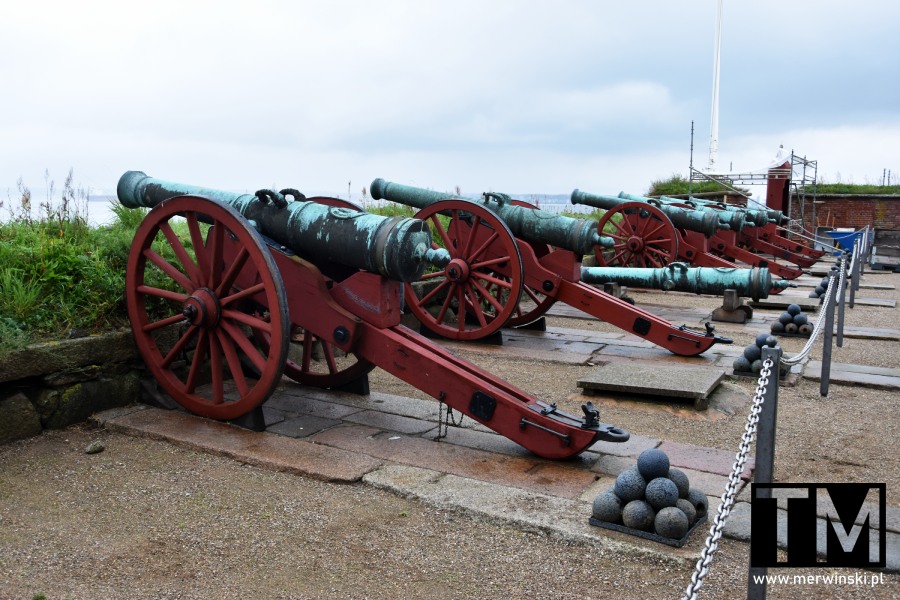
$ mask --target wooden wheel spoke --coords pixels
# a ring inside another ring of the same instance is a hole
[[[470,264],[470,270],[483,270],[489,267],[500,264],[505,263],[510,261],[510,256],[504,256],[506,257],[501,257]]]
[[[200,287],[203,278],[197,266],[189,255],[181,241],[175,233],[168,222],[162,222],[159,226],[169,244],[182,265],[185,271],[193,283],[195,287]]]
[[[439,277],[445,276],[445,270],[440,270],[429,273],[424,274],[420,277],[420,281],[427,280]]]
[[[186,301],[189,296],[181,293],[146,285],[141,285],[136,287],[137,292],[145,295],[167,299],[182,303]]]
[[[216,329],[215,332],[218,342],[222,349],[231,375],[241,397],[246,396],[249,390],[246,378],[244,375],[242,366],[234,345],[225,333],[220,329]]]
[[[181,286],[186,292],[191,293],[194,291],[195,287],[193,283],[188,277],[151,248],[148,248],[143,251],[143,255],[173,280]]]
[[[222,358],[222,350],[217,338],[213,335],[209,335],[209,348],[212,384],[213,392],[213,402],[221,405],[224,401],[224,382]]]
[[[222,317],[228,319],[239,322],[261,332],[270,333],[272,332],[271,323],[269,322],[254,316],[240,311],[226,309],[222,311]]]
[[[463,331],[465,328],[465,319],[467,298],[465,297],[463,287],[459,285],[456,286],[456,293],[458,306],[457,321],[457,327],[458,331]]]
[[[211,228],[208,233],[207,244],[210,259],[209,264],[209,275],[208,279],[209,287],[216,289],[218,286],[223,265],[222,259],[223,247],[224,225],[217,221]]]
[[[437,214],[431,215],[430,220],[440,237],[444,243],[445,247],[453,259],[457,256],[456,249],[453,245],[448,233],[439,219]]]
[[[657,232],[666,228],[666,224],[660,221],[656,221],[657,225],[656,227],[649,231],[644,231],[643,235],[644,239],[649,239],[653,235],[657,233]]]
[[[478,300],[478,296],[473,286],[469,285],[465,291],[466,301],[469,302],[472,310],[481,327],[487,326],[487,321]],[[471,301],[469,298],[471,293]]]
[[[261,372],[265,371],[266,359],[241,330],[226,320],[220,321],[220,328],[237,344],[247,357],[254,365]]]
[[[537,304],[539,304],[541,301],[537,293],[531,288],[527,286],[523,286],[523,290],[528,296],[531,300]]]
[[[249,256],[247,248],[242,246],[237,256],[229,267],[227,272],[219,284],[216,289],[216,295],[221,297],[230,289],[238,275],[243,268]]]
[[[193,393],[196,387],[197,379],[200,373],[201,367],[205,360],[207,354],[209,343],[209,338],[208,331],[204,329],[200,331],[196,347],[186,381],[185,386],[187,393]]]
[[[163,361],[159,365],[167,369],[172,362],[184,349],[187,344],[196,336],[199,331],[198,327],[192,325],[184,333],[163,359]]]
[[[455,286],[451,286],[451,290],[447,294],[439,312],[435,319],[437,323],[443,322],[444,318],[449,307],[451,301],[454,294],[452,288]]]
[[[476,233],[478,229],[481,224],[481,219],[479,215],[475,215],[473,222],[469,230],[469,234],[462,255],[464,257],[469,257],[470,255],[471,248],[476,237]]]
[[[147,323],[142,327],[142,331],[148,332],[163,328],[171,325],[180,323],[185,321],[185,316],[181,313],[153,322]]]
[[[512,284],[508,280],[501,278],[496,277],[490,274],[482,272],[475,272],[471,276],[485,281],[504,289],[508,290],[512,288]]]
[[[187,212],[185,215],[199,271],[199,286],[207,286],[207,275],[209,272],[209,265],[205,247],[196,212]]]
[[[338,368],[336,363],[334,351],[334,347],[330,344],[325,343],[320,340],[324,356],[329,373],[333,374],[337,372]]]
[[[265,290],[265,283],[259,283],[255,285],[244,289],[229,296],[220,299],[220,305],[224,307],[238,300],[252,296]]]
[[[311,368],[312,354],[312,347],[314,343],[312,334],[308,330],[304,331],[303,346],[303,350],[301,370],[305,372],[309,372]]]
[[[473,290],[475,290],[496,310],[498,314],[503,310],[503,304],[501,304],[497,298],[486,289],[476,280],[470,280]]]
[[[418,307],[423,307],[443,289],[449,285],[450,285],[450,279],[446,279],[440,283],[431,291],[427,294],[419,301],[417,303]]]
[[[466,260],[471,262],[475,260],[499,237],[499,233],[495,230],[493,233],[477,250],[466,257]]]

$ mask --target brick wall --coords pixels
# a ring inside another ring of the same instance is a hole
[[[824,194],[815,197],[815,223],[813,219],[813,209],[812,196],[807,194],[804,205],[804,227],[812,232],[816,226],[848,227],[858,229],[868,225],[878,229],[900,229],[900,195],[852,195]],[[800,219],[800,200],[795,194],[791,199],[791,219]]]

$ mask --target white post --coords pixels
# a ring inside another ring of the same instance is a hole
[[[717,0],[716,26],[713,71],[713,78],[712,99],[710,129],[710,138],[708,171],[713,172],[716,164],[718,148],[718,115],[719,93],[720,63],[721,37],[723,4],[723,0]]]

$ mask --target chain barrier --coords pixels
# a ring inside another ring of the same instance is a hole
[[[453,409],[443,401],[443,395],[439,400],[439,410],[438,433],[434,440],[437,441],[445,438],[448,434],[450,426],[457,427],[461,427],[465,413],[460,413],[458,422],[453,415]]]
[[[819,310],[819,317],[816,322],[814,329],[802,350],[795,356],[789,358],[781,357],[780,364],[791,366],[799,363],[807,357],[821,332],[827,319],[825,317],[833,297],[832,290],[835,283],[835,277],[830,276],[827,289],[825,293],[824,300]],[[845,275],[845,265],[846,257],[842,256],[837,262],[838,270],[840,273],[840,285],[843,286]],[[838,290],[843,289],[840,286]]]
[[[741,441],[734,465],[724,492],[721,498],[721,502],[703,550],[682,600],[696,600],[698,592],[703,585],[703,581],[709,572],[709,568],[723,532],[726,521],[734,504],[735,497],[741,482],[741,475],[743,471],[754,439],[772,368],[774,364],[769,357],[763,364],[758,381],[753,403]]]
[[[740,475],[743,471],[750,449],[755,437],[760,415],[774,364],[770,357],[764,363],[760,373],[751,409],[732,471],[722,496],[720,505],[706,541],[682,600],[695,600],[706,576],[729,516],[741,481]],[[833,286],[838,285],[838,291],[842,290],[846,281],[847,265],[847,254],[840,256],[837,262],[839,277],[830,276],[824,300],[819,312],[820,316],[808,341],[801,352],[790,358],[781,357],[779,362],[783,365],[792,365],[798,363],[808,356],[826,321],[825,315],[832,300]]]

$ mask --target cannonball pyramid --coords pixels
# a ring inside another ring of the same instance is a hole
[[[611,489],[598,495],[592,504],[592,518],[604,524],[618,525],[641,532],[645,532],[669,539],[678,540],[684,538],[693,526],[707,516],[708,500],[703,492],[691,487],[688,477],[683,471],[670,466],[669,458],[663,451],[654,448],[646,450],[639,455],[636,465],[620,473]]]

